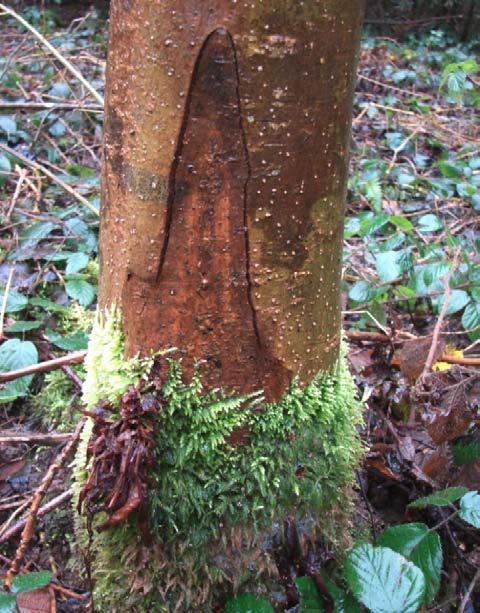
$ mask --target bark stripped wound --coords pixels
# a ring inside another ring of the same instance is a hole
[[[115,303],[121,308],[128,355],[177,346],[188,376],[196,359],[202,359],[205,384],[244,392],[264,388],[268,399],[278,399],[293,375],[298,374],[303,382],[336,363],[340,338],[339,291],[342,229],[353,85],[363,0],[306,0],[301,3],[274,0],[240,5],[222,0],[212,0],[208,8],[190,0],[111,0],[111,36],[107,80],[105,161],[103,178],[100,303],[103,308]]]

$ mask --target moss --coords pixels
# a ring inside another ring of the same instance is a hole
[[[30,398],[30,403],[32,407],[34,416],[39,419],[43,427],[48,428],[53,427],[61,432],[67,432],[73,429],[79,418],[80,414],[76,405],[76,391],[78,393],[73,383],[67,375],[61,370],[50,371],[45,376],[40,392]],[[77,375],[82,376],[83,370],[81,366],[74,366],[73,369]]]
[[[134,522],[94,535],[90,554],[95,563],[94,569],[96,602],[102,611],[125,610],[125,606],[136,611],[208,610],[213,594],[226,593],[253,579],[273,577],[275,573],[262,545],[273,523],[281,520],[287,511],[301,518],[322,515],[322,525],[329,509],[343,507],[348,503],[348,489],[362,448],[356,430],[361,420],[360,406],[355,397],[355,388],[342,353],[336,367],[327,373],[320,373],[304,388],[294,381],[278,403],[264,404],[260,393],[233,398],[221,390],[205,391],[197,373],[189,383],[183,382],[181,364],[171,359],[168,378],[162,389],[163,409],[159,412],[156,454],[150,489],[150,523],[154,543],[142,544]],[[114,401],[150,367],[146,361],[123,361],[123,336],[114,311],[106,319],[97,318],[89,348],[85,400],[90,406],[102,398]],[[86,433],[77,456],[75,474],[78,486],[86,479]],[[334,535],[337,522],[330,520],[329,532]],[[233,445],[231,440],[246,437],[242,444]]]

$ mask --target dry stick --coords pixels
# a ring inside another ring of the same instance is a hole
[[[38,509],[37,518],[41,518],[67,501],[73,496],[73,490],[67,490],[50,501]],[[23,530],[28,519],[24,518],[17,522],[2,534],[0,536],[0,545],[6,542],[11,538]]]
[[[13,276],[15,267],[13,264],[10,270],[8,278],[4,293],[3,298],[2,304],[0,312],[0,340],[4,338],[3,327],[4,329],[4,320],[8,301],[8,297]]]
[[[103,106],[104,102],[103,98],[87,80],[83,76],[56,48],[51,45],[52,44],[28,22],[12,9],[0,3],[0,9],[13,17],[35,36],[55,57],[60,62],[66,67],[68,71],[78,79],[82,84],[93,96],[97,101],[97,102]]]
[[[49,445],[56,445],[60,443],[68,441],[72,437],[73,433],[21,433],[17,431],[0,430],[0,444],[27,443]]]
[[[466,609],[476,584],[480,579],[480,567],[475,574],[470,584],[464,597],[463,598],[459,608],[458,613],[464,613]]]
[[[98,210],[83,196],[74,190],[73,188],[42,165],[32,160],[30,160],[21,154],[2,143],[0,143],[0,148],[10,155],[17,158],[28,166],[44,174],[61,187],[85,206],[91,210],[97,217],[99,214]]]
[[[0,383],[6,382],[25,376],[53,370],[69,365],[83,362],[88,351],[85,350],[75,352],[53,359],[42,362],[19,369],[0,374]]]
[[[10,589],[14,576],[18,574],[22,561],[34,533],[36,521],[41,503],[57,472],[64,464],[69,457],[74,451],[86,420],[86,416],[83,416],[79,422],[71,439],[64,448],[51,465],[42,480],[33,497],[29,512],[23,529],[19,546],[16,552],[15,557],[7,573],[4,584],[7,590],[11,590]]]
[[[450,281],[453,274],[459,265],[460,257],[460,248],[455,251],[451,268],[445,276],[444,281],[444,297],[442,307],[433,332],[431,345],[423,371],[416,383],[416,388],[418,391],[426,376],[430,373],[443,324],[444,319],[446,315],[450,299],[451,293]]]
[[[103,113],[103,107],[99,105],[83,105],[80,103],[65,103],[43,102],[11,102],[0,100],[0,109],[21,110],[77,110],[86,112]]]

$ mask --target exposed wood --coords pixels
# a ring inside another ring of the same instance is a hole
[[[31,444],[56,445],[62,442],[68,441],[72,436],[73,433],[44,433],[22,432],[6,430],[0,430],[0,444],[30,443]]]
[[[213,0],[207,7],[185,0],[164,2],[112,0],[106,92],[105,155],[102,198],[100,303],[103,308],[116,303],[122,314],[128,355],[177,346],[188,376],[196,360],[201,360],[205,384],[243,392],[264,387],[268,399],[278,398],[295,374],[304,382],[336,362],[340,340],[340,260],[353,91],[363,0],[285,1],[272,0],[242,4]]]
[[[83,350],[83,351],[72,352],[72,353],[36,364],[0,374],[0,383],[5,383],[24,376],[46,372],[67,366],[73,364],[82,363],[84,360],[87,352]]]

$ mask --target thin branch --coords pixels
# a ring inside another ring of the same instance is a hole
[[[67,501],[71,498],[73,494],[72,490],[67,490],[67,491],[54,498],[38,509],[37,518],[41,518]],[[0,536],[0,545],[6,542],[11,538],[23,530],[28,519],[24,518],[17,522],[2,534]]]
[[[79,422],[71,439],[63,449],[56,459],[50,466],[47,472],[43,478],[32,499],[28,515],[23,529],[19,546],[16,552],[15,557],[7,573],[4,584],[7,590],[10,590],[14,578],[18,573],[24,556],[34,533],[37,518],[41,503],[56,474],[74,451],[87,418],[84,416]]]
[[[0,312],[0,340],[4,339],[4,320],[7,306],[8,302],[8,297],[13,276],[15,268],[13,264],[10,269],[6,285],[4,292],[2,304]]]
[[[32,433],[4,430],[0,430],[0,444],[27,443],[49,445],[56,445],[60,443],[68,441],[72,437],[73,433]]]
[[[3,373],[0,373],[0,383],[5,383],[24,376],[45,372],[64,367],[71,364],[82,363],[84,360],[87,353],[86,349],[81,351],[73,352],[64,356],[42,362],[19,369]]]
[[[54,55],[56,59],[64,65],[71,74],[79,80],[82,84],[92,95],[97,101],[97,102],[103,106],[104,102],[103,98],[95,89],[83,76],[56,48],[52,46],[50,42],[28,22],[15,11],[1,3],[0,8],[4,13],[12,16],[36,37],[38,41],[42,44]]]
[[[476,584],[480,579],[480,567],[475,574],[463,598],[459,608],[458,613],[463,613],[465,612]]]
[[[28,166],[42,173],[51,179],[95,214],[98,216],[99,214],[98,210],[83,196],[73,189],[73,188],[42,165],[32,160],[30,160],[21,154],[2,143],[0,143],[0,148],[10,155],[17,158]]]
[[[43,102],[10,102],[2,100],[0,102],[0,109],[21,110],[68,110],[78,110],[86,112],[103,113],[103,107],[99,105],[84,105],[80,103],[65,103]]]

